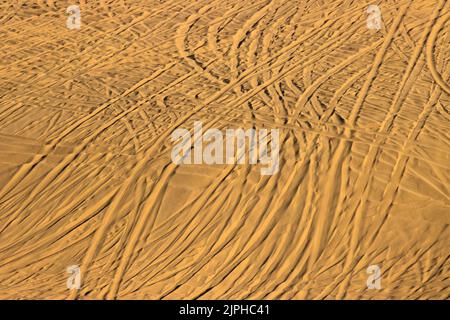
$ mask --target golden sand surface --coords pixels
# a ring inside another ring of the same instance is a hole
[[[442,0],[190,0],[98,0],[94,1],[0,0],[0,299],[449,299],[450,150],[449,67],[450,1]],[[270,176],[260,174],[261,164],[176,164],[171,160],[172,134],[177,128],[191,129],[197,120],[206,128],[266,128],[279,130],[279,171]],[[383,21],[379,30],[368,27],[368,5],[378,5]],[[74,4],[80,7],[81,28],[69,29],[67,7]],[[380,288],[368,288],[371,266],[379,267]],[[80,289],[70,287],[70,266],[79,267]]]

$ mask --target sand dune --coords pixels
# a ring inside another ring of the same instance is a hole
[[[0,8],[0,299],[449,299],[450,148],[449,69],[450,2],[445,0],[330,1],[308,0],[193,0],[148,0],[46,1],[2,0]],[[174,143],[170,135],[178,128],[192,129],[197,121],[206,129],[277,129],[279,133],[279,170],[270,176],[261,174],[262,163],[176,164],[170,159]],[[67,28],[69,5],[80,6],[81,28]],[[378,5],[381,14],[380,29],[370,27],[368,5]],[[381,282],[379,288],[367,288],[371,268],[377,265]],[[79,267],[80,288],[68,288],[71,266]]]

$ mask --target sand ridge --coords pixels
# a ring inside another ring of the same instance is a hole
[[[10,1],[0,1],[0,171],[0,298],[75,299],[448,299],[450,198],[449,109],[449,0],[327,1],[256,0],[250,3],[234,0],[185,0]],[[279,130],[279,168],[273,175],[261,175],[262,163],[178,164],[171,160],[174,130],[193,127],[199,121],[207,129]],[[67,28],[68,6],[80,7],[80,27]],[[381,15],[380,24],[367,23],[370,5],[376,5]],[[368,281],[371,271],[380,271],[380,286],[369,290]],[[80,288],[67,289],[76,269]]]

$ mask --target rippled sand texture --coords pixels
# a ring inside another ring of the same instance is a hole
[[[450,0],[387,1],[213,0],[115,0],[81,1],[81,30],[66,29],[66,7],[75,2],[1,0],[0,14],[0,298],[87,299],[385,299],[449,299],[450,148],[449,69]],[[173,145],[169,135],[177,128],[192,128],[194,121],[202,121],[205,128],[278,128],[280,132],[280,172],[272,176],[260,175],[260,165],[174,165],[169,158]],[[367,5],[380,4],[383,26],[380,31],[367,29]],[[381,290],[366,289],[367,269],[371,264],[381,267]],[[80,290],[66,288],[68,265],[80,265],[82,285]]]

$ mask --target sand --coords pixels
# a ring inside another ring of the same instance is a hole
[[[358,1],[344,0],[259,0],[251,1],[227,0],[145,0],[49,1],[2,0],[0,10],[0,299],[449,299],[450,150],[449,69],[450,2],[443,0]],[[193,128],[195,121],[222,131],[234,128],[279,129],[279,171],[272,175],[261,175],[261,164],[175,164],[171,159],[171,133],[178,128]],[[73,4],[80,6],[81,28],[68,28],[66,8]],[[379,5],[382,20],[379,28],[368,26],[368,5]]]

